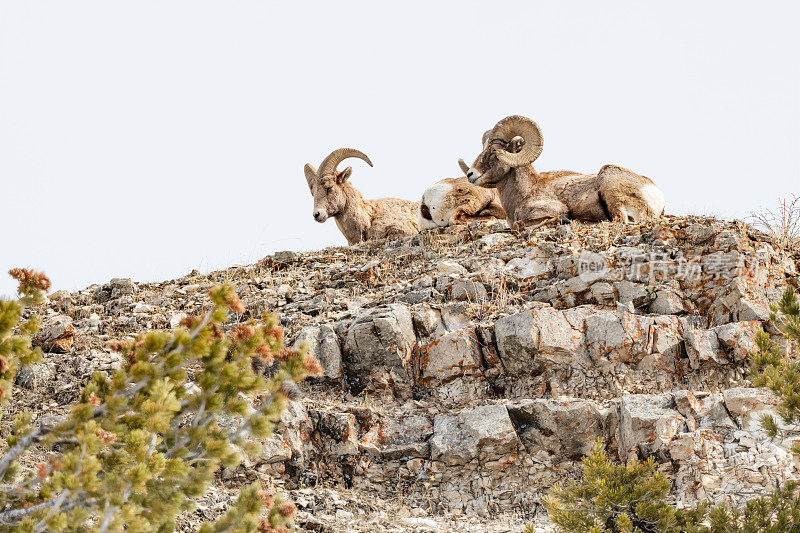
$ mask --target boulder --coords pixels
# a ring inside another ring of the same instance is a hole
[[[449,465],[463,465],[477,458],[483,461],[489,461],[507,458],[511,454],[516,454],[521,444],[505,406],[501,405],[484,405],[465,409],[454,415],[446,414],[437,415],[434,420],[434,433],[430,440],[432,460],[444,462]]]
[[[534,355],[550,361],[565,362],[572,360],[574,353],[583,351],[583,334],[568,321],[564,313],[548,306],[525,311],[499,319],[495,325],[496,340],[500,356],[507,371],[513,375],[529,373],[533,366]]]
[[[501,233],[491,233],[480,238],[478,242],[482,248],[486,248],[504,245],[514,240],[514,238],[512,235]]]
[[[271,259],[274,266],[279,268],[283,268],[293,263],[298,260],[299,256],[295,251],[281,251],[275,252]]]
[[[591,315],[586,318],[586,341],[590,357],[595,361],[608,358],[626,363],[637,362],[650,352],[650,326],[653,322],[653,318],[639,316],[624,310],[613,311],[609,310],[601,310]]]
[[[55,353],[66,353],[70,351],[74,340],[75,332],[72,318],[65,315],[58,315],[54,317],[47,319],[41,329],[32,339],[32,345],[40,347],[44,352]]]
[[[726,359],[720,348],[716,332],[712,330],[691,329],[684,331],[685,347],[692,368],[697,369],[705,361],[711,360],[719,364],[726,364]]]
[[[442,316],[440,311],[428,306],[420,306],[415,309],[413,315],[413,323],[416,329],[417,333],[420,337],[426,337],[440,334],[446,330],[442,320]]]
[[[669,454],[672,460],[681,462],[696,458],[708,460],[709,459],[720,459],[724,457],[724,452],[722,446],[722,440],[721,436],[708,429],[700,429],[695,431],[680,433],[668,444]]]
[[[756,335],[761,328],[761,321],[745,321],[725,324],[714,328],[715,333],[721,346],[730,353],[734,361],[739,361],[743,360],[753,351],[757,349],[755,341]]]
[[[346,373],[348,374],[353,392],[359,392],[368,386],[376,388],[394,388],[397,392],[406,391],[411,384],[410,362],[415,339],[411,313],[404,304],[390,304],[385,306],[369,310],[358,315],[346,333],[343,353]]]
[[[431,287],[415,290],[411,290],[400,295],[397,299],[400,301],[413,305],[428,302],[441,296],[435,288]]]
[[[738,427],[736,422],[732,419],[729,411],[725,404],[723,393],[713,393],[699,400],[700,408],[695,416],[700,428],[709,428],[717,432],[723,433],[727,433]]]
[[[132,294],[135,290],[135,287],[130,278],[115,278],[110,280],[110,282],[100,287],[95,291],[94,296],[95,300],[99,303],[103,303],[110,300],[114,300],[126,295]]]
[[[357,421],[354,414],[341,412],[329,412],[317,410],[309,410],[308,415],[313,425],[313,432],[312,440],[321,452],[335,457],[344,456],[353,456],[359,453]]]
[[[401,413],[397,416],[386,417],[382,422],[379,433],[379,438],[377,444],[378,451],[385,459],[392,460],[407,457],[429,458],[430,454],[429,445],[427,441],[433,433],[433,425],[430,419],[425,416]]]
[[[645,304],[649,296],[647,288],[645,285],[627,280],[623,280],[613,283],[618,294],[618,301],[621,303],[631,303],[637,307]]]
[[[26,389],[42,394],[46,393],[46,386],[54,380],[56,376],[56,365],[51,362],[44,362],[40,363],[35,363],[25,366],[21,366],[18,370],[15,377],[15,384],[20,387]]]
[[[323,377],[334,381],[342,377],[342,356],[338,338],[334,328],[329,324],[319,324],[321,325],[307,326],[301,330],[294,344],[294,348],[298,348],[305,343],[308,347],[308,353],[318,359],[323,369]]]
[[[505,265],[505,272],[512,277],[522,281],[529,281],[548,276],[553,270],[553,265],[551,261],[545,259],[537,258],[522,257],[512,259]]]
[[[169,320],[169,325],[171,329],[175,329],[175,328],[179,327],[181,321],[188,317],[188,314],[184,312],[179,312],[172,314]]]
[[[770,312],[767,298],[764,292],[764,287],[755,287],[745,275],[732,275],[712,280],[706,283],[713,292],[714,298],[708,312],[711,319],[712,325],[722,325],[730,322],[745,321],[765,321],[769,319]],[[734,271],[739,267],[734,262]]]
[[[314,429],[314,425],[311,418],[301,402],[297,401],[290,401],[285,410],[281,413],[281,417],[276,429],[276,433],[280,435],[281,440],[288,446],[292,458],[300,462],[304,461],[306,448],[311,446],[311,439]]]
[[[507,408],[523,443],[531,453],[543,448],[555,454],[563,453],[571,457],[578,457],[588,454],[591,450],[592,444],[596,439],[604,436],[603,415],[592,401],[565,397],[560,397],[555,399],[525,399],[509,404]]]
[[[624,460],[632,456],[646,457],[651,454],[656,454],[661,457],[672,439],[681,431],[686,429],[686,420],[675,408],[675,403],[672,394],[666,393],[658,395],[635,394],[622,396],[619,405],[619,430],[618,440],[620,457]]]
[[[135,305],[132,311],[135,314],[145,314],[143,315],[152,314],[155,310],[155,305],[147,304],[143,302],[139,302],[135,304]]]
[[[616,292],[613,286],[607,282],[598,282],[591,285],[590,289],[593,300],[597,303],[603,305],[611,305],[615,303],[616,299]]]
[[[269,438],[263,440],[260,451],[257,456],[252,458],[253,464],[265,463],[270,464],[285,461],[291,459],[293,455],[293,451],[291,446],[284,437],[279,433]]]
[[[683,338],[682,338],[680,322],[677,316],[659,316],[654,318],[652,326],[652,353],[658,353],[677,358],[682,354]]]
[[[453,331],[464,327],[471,323],[472,319],[470,314],[468,314],[468,305],[461,302],[455,302],[443,306],[441,310],[441,317],[443,326],[449,331]]]
[[[677,314],[685,311],[685,307],[682,299],[676,292],[668,290],[658,290],[654,300],[650,306],[650,312],[661,315]]]
[[[486,300],[488,296],[487,291],[483,283],[471,280],[458,280],[453,282],[450,291],[451,298],[455,300],[465,300],[471,302],[481,302]]]
[[[449,260],[443,260],[438,262],[436,268],[438,273],[445,276],[455,275],[459,276],[469,274],[466,268],[457,262]]]
[[[781,419],[775,413],[781,401],[770,391],[764,388],[753,388],[737,387],[723,391],[725,405],[730,413],[737,418],[742,429],[754,432],[762,431],[760,419],[763,414],[772,414],[776,422],[781,426]]]
[[[702,413],[702,408],[701,404],[691,391],[685,390],[674,391],[674,396],[675,406],[679,413],[681,413],[685,418],[698,416]]]
[[[465,328],[445,334],[419,346],[419,361],[422,381],[425,385],[435,382],[444,382],[456,377],[479,373],[481,361],[480,347],[474,328]]]

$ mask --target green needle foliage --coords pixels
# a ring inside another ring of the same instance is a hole
[[[45,416],[34,422],[28,414],[16,418],[14,431],[0,460],[0,531],[40,532],[44,531],[87,532],[94,531],[173,532],[177,514],[192,508],[195,499],[205,493],[220,468],[239,465],[242,453],[257,453],[257,441],[269,436],[297,382],[320,371],[319,363],[308,354],[284,348],[282,332],[274,315],[236,326],[227,333],[223,330],[230,311],[245,311],[232,287],[224,284],[210,291],[211,306],[203,316],[190,317],[174,332],[153,331],[139,336],[132,342],[117,342],[111,347],[125,355],[126,364],[111,376],[97,372],[83,389],[78,402],[65,417]],[[30,336],[39,326],[34,319],[20,325],[23,307],[37,301],[50,284],[42,274],[16,269],[10,273],[20,280],[20,300],[0,303],[0,355],[3,367],[0,384],[5,399],[9,396],[16,367],[35,361],[40,354],[30,349]],[[217,522],[204,525],[201,532],[289,531],[285,528],[295,514],[295,507],[253,487],[243,489],[237,502]],[[24,471],[17,465],[37,445],[50,452],[48,460]],[[253,370],[276,360],[281,364],[269,380]],[[235,427],[224,429],[216,422],[222,417],[241,421]],[[254,408],[249,399],[258,399]]]
[[[651,458],[644,462],[633,460],[626,465],[616,463],[609,459],[602,444],[598,440],[589,456],[583,459],[583,476],[564,485],[555,485],[544,502],[549,517],[561,531],[575,533],[800,533],[800,489],[796,482],[789,482],[770,494],[747,501],[743,509],[731,508],[723,504],[712,508],[704,501],[691,510],[679,510],[667,501],[670,484]],[[524,531],[533,533],[532,524]]]
[[[643,462],[633,459],[627,464],[617,464],[609,458],[600,440],[594,443],[591,453],[582,460],[583,474],[579,480],[571,480],[565,485],[556,484],[543,502],[550,518],[562,531],[573,533],[630,532],[648,533],[663,532],[692,532],[706,531],[695,525],[704,517],[705,506],[686,512],[677,509],[666,502],[671,483],[658,469],[652,457]]]
[[[800,421],[800,364],[796,358],[792,356],[792,346],[797,346],[800,341],[800,303],[794,290],[789,286],[779,301],[771,304],[771,321],[778,326],[789,345],[787,355],[782,355],[766,333],[761,330],[756,339],[758,350],[751,355],[751,379],[754,385],[768,388],[780,398],[781,402],[778,413],[785,425],[796,426]],[[770,436],[775,437],[782,433],[773,417],[766,415],[761,418],[763,426]],[[800,447],[795,443],[794,452],[800,455]]]
[[[36,316],[23,323],[21,319],[24,307],[41,302],[42,298],[42,292],[50,289],[50,280],[42,274],[22,269],[12,269],[9,273],[13,278],[19,280],[19,300],[0,300],[0,406],[10,397],[18,366],[34,363],[41,359],[41,350],[31,348],[31,337],[40,329],[40,324]],[[19,329],[18,334],[14,334],[15,327]]]
[[[800,533],[800,493],[796,482],[790,481],[770,495],[748,500],[743,509],[729,508],[724,506],[716,507],[710,511],[712,533]]]

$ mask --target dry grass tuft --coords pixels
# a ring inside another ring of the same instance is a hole
[[[785,198],[780,201],[776,209],[762,209],[756,212],[751,212],[748,218],[753,226],[771,236],[775,244],[789,250],[800,251],[800,196],[792,195],[791,199]]]
[[[481,322],[494,318],[499,312],[508,309],[512,304],[524,302],[524,297],[519,291],[511,290],[506,280],[505,275],[501,272],[496,279],[491,280],[491,287],[488,298],[475,302],[468,298],[468,313],[475,319]]]

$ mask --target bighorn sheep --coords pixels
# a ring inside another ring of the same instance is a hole
[[[460,159],[459,164],[471,183],[489,188],[497,188],[510,225],[515,228],[537,226],[550,222],[571,219],[586,221],[612,220],[627,223],[661,216],[665,208],[663,193],[650,179],[615,165],[604,165],[597,174],[585,175],[570,171],[560,171],[537,173],[531,164],[542,153],[542,134],[538,125],[530,119],[522,116],[508,116],[483,135],[483,150],[470,168]]]
[[[369,158],[358,150],[350,148],[336,149],[324,159],[317,170],[310,164],[305,164],[304,171],[309,187],[314,199],[314,219],[321,224],[333,215],[337,225],[350,245],[371,239],[400,238],[417,234],[419,230],[417,219],[418,202],[391,198],[365,200],[359,191],[347,181],[352,172],[352,166],[338,172],[337,167],[344,159],[352,157],[358,158],[373,166]]]
[[[446,178],[429,187],[423,194],[418,213],[418,219],[420,230],[424,230],[482,220],[505,219],[506,215],[502,207],[496,190],[476,186],[470,183],[465,176],[458,178]]]

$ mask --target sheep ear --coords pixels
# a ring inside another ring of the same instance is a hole
[[[312,165],[307,163],[304,167],[304,171],[309,187],[311,187],[313,181],[316,179],[317,173],[316,169]]]
[[[347,180],[350,176],[352,172],[352,167],[347,167],[342,171],[337,174],[336,181],[340,184]]]
[[[460,224],[468,222],[468,216],[466,212],[462,209],[458,209],[451,217],[451,224]]]
[[[487,217],[485,218],[493,217],[499,219],[506,219],[506,214],[502,207],[498,202],[493,199],[492,195],[490,195],[490,199],[476,214],[475,212],[475,217]]]

